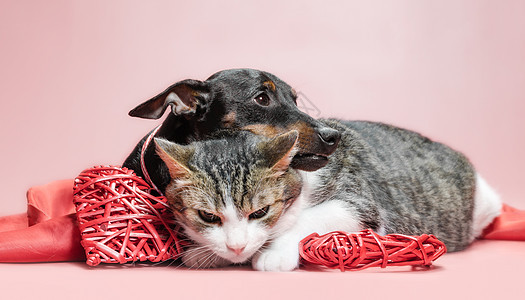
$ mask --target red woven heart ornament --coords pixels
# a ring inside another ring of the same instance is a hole
[[[182,251],[181,243],[177,237],[177,229],[165,197],[152,195],[148,184],[131,170],[113,166],[101,166],[85,170],[75,179],[74,192],[74,202],[76,206],[77,217],[82,238],[81,242],[86,253],[88,265],[95,266],[101,263],[118,263],[122,264],[127,262],[142,261],[158,262],[176,258]]]
[[[393,234],[381,236],[369,229],[356,233],[348,233],[337,231],[320,236],[316,233],[310,235],[301,241],[299,246],[301,258],[310,263],[321,265],[331,268],[338,268],[342,271],[348,270],[352,271],[375,267],[418,265],[429,266],[438,258],[446,252],[445,244],[432,235],[411,236],[398,234]]]

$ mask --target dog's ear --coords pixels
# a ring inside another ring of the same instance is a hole
[[[153,98],[141,104],[129,112],[129,116],[150,119],[159,119],[164,113],[168,106],[171,106],[172,113],[176,115],[183,115],[188,116],[195,115],[198,111],[202,111],[206,109],[211,95],[210,89],[206,83],[201,81],[188,79],[176,83],[167,88],[166,90]]]

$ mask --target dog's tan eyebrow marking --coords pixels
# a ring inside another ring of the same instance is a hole
[[[228,128],[232,127],[235,123],[236,118],[236,114],[235,112],[231,112],[227,114],[222,118],[222,122],[224,123],[224,127]]]
[[[291,88],[291,91],[294,98],[297,99],[298,97],[297,91],[293,88]]]
[[[243,130],[247,130],[255,134],[260,135],[261,135],[272,138],[273,137],[280,133],[284,132],[284,128],[278,128],[274,126],[265,124],[251,124],[253,125],[248,125],[241,128]]]
[[[276,91],[276,87],[274,82],[270,80],[263,82],[263,84],[264,86],[270,89],[275,92]]]

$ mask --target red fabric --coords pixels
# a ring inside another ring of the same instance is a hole
[[[71,214],[51,219],[24,229],[5,232],[0,233],[0,262],[45,262],[68,261],[85,261],[85,257],[84,250],[80,243],[80,233],[76,224],[76,218],[75,214]]]
[[[53,181],[46,185],[33,187],[27,193],[28,208],[27,213],[4,217],[0,217],[0,262],[42,262],[65,261],[85,261],[85,254],[80,242],[80,233],[77,225],[74,205],[72,201],[73,193],[73,180]]]
[[[27,213],[22,213],[20,214],[2,217],[0,217],[0,233],[8,231],[23,229],[28,227],[28,220]]]
[[[75,213],[75,207],[73,201],[73,190],[74,180],[65,180],[55,181],[45,185],[33,187],[28,190],[27,194],[28,208],[27,212],[28,220],[28,226],[31,226],[53,218]]]
[[[500,216],[499,216],[484,230],[483,237],[484,239],[501,240],[516,240],[525,241],[525,210],[520,210],[505,204],[504,204],[502,208],[502,212]]]
[[[42,262],[65,261],[86,261],[85,254],[80,242],[80,235],[74,213],[75,209],[72,201],[73,185],[73,180],[54,181],[46,185],[31,188],[27,193],[28,207],[27,213],[4,217],[0,217],[0,262]],[[508,205],[504,205],[500,216],[485,230],[483,238],[487,239],[510,240],[520,240],[525,241],[525,210],[519,210]]]

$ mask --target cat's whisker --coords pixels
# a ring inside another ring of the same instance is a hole
[[[186,251],[185,249],[185,255],[191,255],[195,253],[203,250],[207,250],[207,247],[205,246],[195,246],[190,248],[189,247]]]
[[[186,259],[184,260],[189,261],[190,261],[199,256],[209,253],[208,255],[213,255],[213,251],[207,246],[205,245],[201,245],[203,246],[199,246],[193,247],[187,250],[184,254]],[[193,268],[201,262],[198,259],[195,263],[190,266],[186,266],[191,269]]]
[[[202,262],[199,260],[195,261],[195,263],[188,267],[191,269],[196,269],[205,268],[204,263],[207,259],[208,257],[212,255],[212,253],[210,253],[205,256],[206,260],[205,258]],[[205,253],[207,252],[202,252]]]
[[[213,265],[215,265],[218,260],[220,259],[218,255],[214,255],[213,259],[210,264],[210,266]]]
[[[216,260],[218,259],[216,254],[211,251],[210,251],[209,255],[203,260],[200,266],[202,268],[208,268],[213,265]]]

